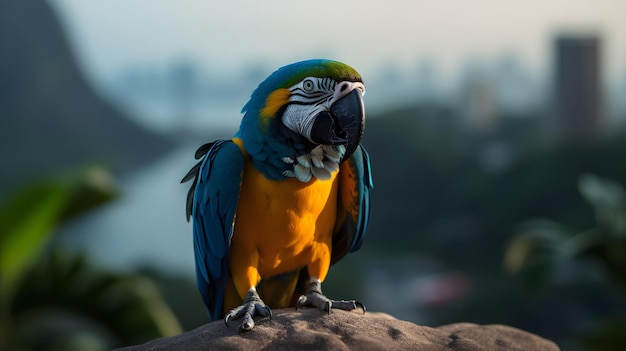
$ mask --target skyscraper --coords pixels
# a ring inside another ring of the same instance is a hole
[[[602,130],[604,123],[602,114],[601,69],[601,40],[594,36],[560,36],[555,41],[555,79],[554,83],[555,95],[556,126],[559,134],[566,137],[590,137],[597,136]]]

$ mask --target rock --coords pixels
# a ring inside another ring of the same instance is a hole
[[[279,350],[409,350],[434,351],[520,351],[524,350],[543,351],[559,351],[558,346],[553,342],[530,333],[504,325],[478,325],[470,323],[456,323],[435,328],[420,326],[406,321],[398,320],[386,314],[369,312],[365,314],[335,310],[329,315],[317,309],[282,309],[274,311],[273,319],[257,318],[255,327],[251,332],[239,333],[237,321],[226,327],[222,321],[215,321],[188,332],[175,336],[156,339],[141,345],[122,348],[117,351],[168,350],[185,350],[189,351],[212,350],[258,350],[262,349]]]

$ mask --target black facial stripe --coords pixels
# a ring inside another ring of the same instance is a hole
[[[306,91],[300,86],[295,87],[291,92],[291,102],[300,105],[318,104],[331,99],[334,90],[337,84],[333,79],[326,77],[328,78],[306,78],[315,83],[315,90],[311,92]]]
[[[325,96],[328,94],[324,92],[306,93],[294,92],[293,91],[292,96],[296,96],[306,98],[316,98],[321,96]]]
[[[315,105],[320,103],[331,98],[330,96],[325,95],[320,98],[316,99],[309,99],[306,101],[300,101],[296,100],[294,101],[290,101],[289,104],[304,105]]]
[[[325,78],[318,81],[321,85],[321,89],[328,91],[333,91],[335,87],[336,83],[333,79],[329,78]]]

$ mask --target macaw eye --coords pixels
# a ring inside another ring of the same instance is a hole
[[[313,91],[314,88],[314,84],[312,80],[308,79],[306,80],[304,80],[302,84],[303,88],[306,92],[309,92]]]

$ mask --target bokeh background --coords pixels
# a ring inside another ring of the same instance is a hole
[[[0,324],[0,349],[65,350],[104,350],[190,330],[209,321],[195,287],[191,228],[183,213],[187,186],[178,182],[195,163],[193,153],[202,143],[234,135],[241,117],[239,111],[256,85],[276,68],[298,60],[320,57],[342,60],[360,71],[366,82],[367,125],[364,144],[371,154],[375,185],[370,226],[364,247],[333,267],[324,289],[330,297],[358,299],[372,309],[420,324],[435,326],[453,322],[504,323],[556,340],[563,350],[617,350],[626,343],[626,129],[626,5],[617,0],[437,1],[237,1],[7,0],[0,2]]]

